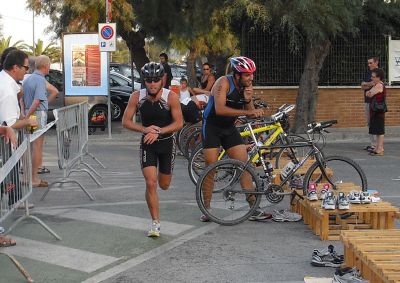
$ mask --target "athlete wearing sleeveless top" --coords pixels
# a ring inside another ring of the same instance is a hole
[[[246,162],[248,157],[246,148],[234,124],[237,117],[242,116],[260,117],[264,114],[262,109],[255,109],[252,101],[253,91],[252,85],[253,77],[256,67],[254,63],[251,59],[244,57],[234,57],[230,59],[233,75],[221,77],[215,83],[211,90],[211,95],[208,103],[203,115],[203,123],[202,130],[205,164],[207,166],[217,161],[221,145],[225,150],[230,158]],[[204,203],[206,207],[210,207],[212,195],[212,179],[205,181],[203,188]],[[243,173],[241,180],[242,188],[247,189],[252,188],[252,184],[251,177],[247,174]],[[271,215],[257,209],[256,215],[251,216],[249,220],[261,220],[271,218]],[[249,196],[247,199],[250,205],[254,200],[254,196]],[[201,221],[210,221],[204,214],[200,218]],[[214,178],[210,173],[207,178]]]
[[[151,62],[146,64],[142,69],[142,77],[144,78],[146,88],[139,91],[135,91],[130,98],[122,120],[122,125],[126,128],[143,134],[140,147],[140,159],[142,172],[146,182],[146,199],[152,219],[152,224],[147,236],[156,237],[160,236],[160,216],[157,189],[158,184],[163,191],[168,189],[171,181],[175,155],[175,143],[174,132],[178,131],[183,125],[183,120],[178,95],[171,91],[162,87],[162,79],[164,71],[161,65],[157,63]],[[133,118],[137,110],[140,112],[142,124],[134,123]],[[159,166],[158,171],[157,175],[157,166]]]

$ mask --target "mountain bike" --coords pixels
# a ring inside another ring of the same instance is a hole
[[[324,156],[311,136],[313,133],[320,132],[336,123],[336,120],[308,124],[307,142],[296,142],[286,145],[258,146],[251,123],[247,125],[255,143],[250,153],[250,157],[246,163],[231,159],[222,160],[208,166],[199,180],[196,187],[196,200],[201,211],[213,221],[222,225],[234,225],[247,220],[260,205],[263,194],[269,203],[277,204],[287,195],[303,197],[295,189],[285,192],[284,187],[295,175],[302,166],[311,158],[315,158],[315,162],[311,165],[303,177],[303,195],[306,195],[306,190],[310,182],[317,183],[329,183],[333,190],[342,184],[349,183],[357,184],[362,190],[367,190],[367,180],[365,174],[359,165],[349,158],[342,156]],[[279,184],[273,183],[275,173],[271,164],[260,154],[263,149],[270,150],[283,148],[293,152],[290,161],[282,170],[280,175],[281,179]],[[299,160],[294,151],[298,148],[308,148],[307,154]],[[257,154],[262,167],[258,170],[253,166],[252,157]],[[246,178],[251,178],[251,188],[242,188],[241,182]]]
[[[289,112],[293,110],[295,106],[283,104],[276,113],[269,118],[258,120],[249,120],[244,117],[240,118],[246,123],[239,128],[240,135],[244,138],[249,138],[251,139],[247,142],[254,143],[251,137],[251,133],[247,125],[250,124],[257,124],[257,128],[253,130],[254,134],[257,135],[257,144],[267,146],[281,144],[290,144],[294,142],[307,141],[307,139],[301,136],[297,135],[288,134],[289,116]],[[204,172],[205,164],[204,166],[203,146],[199,142],[197,147],[191,155],[188,165],[188,173],[192,182],[196,185],[199,177]],[[275,162],[276,166],[283,166],[282,157],[287,156],[287,149],[281,148],[283,149],[264,149],[260,150],[260,154],[263,154],[264,158],[271,160],[279,156],[279,159]],[[261,165],[258,154],[257,152],[250,160],[257,166]],[[226,159],[225,151],[221,150],[218,160]],[[304,152],[300,153],[297,148],[290,152],[302,156]]]

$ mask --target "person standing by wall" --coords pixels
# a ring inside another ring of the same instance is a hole
[[[368,66],[368,70],[361,85],[361,87],[364,91],[364,96],[365,114],[367,122],[368,128],[370,125],[370,98],[366,94],[373,86],[374,85],[371,78],[372,70],[378,68],[379,63],[379,59],[376,57],[371,57],[367,59]],[[370,145],[368,145],[363,149],[370,152],[374,151],[376,146],[376,136],[370,134]]]
[[[163,85],[164,88],[169,89],[172,79],[172,73],[170,65],[168,63],[168,56],[166,53],[162,53],[159,55],[160,61],[161,65],[162,64],[164,71],[164,75],[162,79]]]
[[[385,113],[387,110],[386,106],[382,109],[376,109],[375,107],[377,103],[382,105],[384,104],[386,105],[386,88],[383,83],[384,77],[384,72],[381,68],[377,68],[372,70],[371,75],[373,86],[371,89],[366,92],[366,94],[370,99],[370,115],[369,134],[376,136],[376,146],[374,150],[370,152],[370,155],[375,156],[383,156],[384,152],[384,147],[385,119]]]

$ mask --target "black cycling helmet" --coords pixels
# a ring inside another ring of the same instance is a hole
[[[165,73],[162,64],[154,62],[151,62],[147,63],[142,67],[141,72],[143,79],[150,78],[159,78],[163,77],[164,73]]]

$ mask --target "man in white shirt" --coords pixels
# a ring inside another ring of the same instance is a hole
[[[9,53],[6,58],[3,65],[3,69],[0,73],[0,124],[4,124],[13,128],[14,129],[20,129],[27,126],[32,126],[36,127],[38,124],[36,120],[32,119],[21,119],[20,110],[17,96],[20,91],[20,88],[17,82],[23,79],[26,72],[29,68],[28,63],[28,56],[22,51],[16,50]]]

